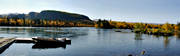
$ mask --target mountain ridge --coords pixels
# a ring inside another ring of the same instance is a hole
[[[18,13],[14,14],[0,15],[1,19],[3,17],[8,17],[6,18],[13,19],[11,18],[16,19],[40,19],[51,20],[55,20],[70,21],[92,21],[88,16],[80,14],[75,13],[71,13],[62,11],[52,10],[44,10],[40,12],[30,12],[27,14],[16,14]]]

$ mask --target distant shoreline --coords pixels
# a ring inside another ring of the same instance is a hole
[[[27,28],[31,27],[33,28],[34,27],[43,27],[41,26],[0,26],[0,28],[13,27],[18,27],[16,28],[20,27],[24,27],[22,28],[29,27]],[[89,27],[87,26],[72,26],[75,27]],[[70,26],[65,26],[68,27],[72,27]],[[51,26],[54,27],[56,26]],[[44,27],[46,27],[45,25]]]

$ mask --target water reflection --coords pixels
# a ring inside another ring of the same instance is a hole
[[[167,49],[170,44],[170,38],[172,38],[172,36],[167,36],[155,35],[151,35],[154,37],[158,38],[163,37],[164,48],[166,48]]]
[[[170,41],[168,37],[169,36],[164,36],[163,40],[164,38],[164,47],[167,48],[168,47],[170,43],[169,44]]]
[[[36,43],[33,41],[34,42],[30,41],[17,41],[14,43],[19,43],[28,44],[33,43],[34,45],[33,44],[32,49],[43,49],[56,48],[61,48],[66,49],[66,45],[71,45],[71,42],[70,41],[62,43]]]
[[[71,28],[73,29],[69,28],[71,29],[67,28],[53,27],[45,27],[47,28],[40,27],[36,27],[30,28],[32,27],[28,28],[24,27],[25,28],[21,27],[19,28],[18,26],[17,28],[15,27],[10,28],[12,27],[3,27],[5,28],[0,28],[0,33],[3,35],[0,35],[0,37],[10,37],[8,36],[13,37],[31,37],[35,36],[46,37],[53,37],[57,38],[62,37],[74,37],[87,35],[87,31],[89,30],[85,29],[79,29]],[[7,36],[6,36],[2,34],[12,34]]]
[[[158,38],[162,36],[159,35],[153,35],[151,36]]]
[[[139,48],[143,47],[142,46],[142,42],[143,38],[142,40],[142,34],[140,33],[135,33],[135,39],[134,37],[136,47]]]
[[[174,37],[175,35],[176,37],[176,38],[180,40],[180,33],[175,33]]]
[[[41,43],[42,39],[39,43],[38,41],[36,42],[37,41],[27,40],[16,40],[15,43],[19,43],[28,44],[33,43],[34,45],[33,44],[32,49],[43,49],[56,48],[60,48],[61,47],[65,49],[66,47],[66,45],[71,45],[71,41],[69,40],[67,40],[63,42],[52,42],[47,40],[43,40],[44,41],[46,42],[42,42]],[[57,40],[52,40],[55,41]]]
[[[126,56],[129,54],[135,55],[139,55],[144,48],[147,51],[144,53],[153,56],[165,56],[165,55],[169,56],[175,54],[179,55],[179,52],[180,50],[178,49],[180,45],[178,43],[180,42],[179,40],[180,38],[178,33],[177,38],[173,37],[175,36],[165,36],[153,35],[133,33],[116,32],[115,33],[113,29],[106,29],[84,28],[34,28],[28,29],[24,28],[26,29],[7,29],[10,30],[12,32],[22,32],[26,34],[18,34],[16,35],[25,36],[23,35],[32,36],[53,37],[60,37],[64,36],[67,37],[71,37],[73,46],[72,44],[70,47],[66,44],[59,45],[43,44],[36,43],[32,44],[16,44],[11,48],[9,48],[9,50],[4,52],[3,56],[4,56],[7,54],[14,54],[18,56],[21,56],[21,53],[25,53],[24,56],[45,56],[43,55],[50,56]],[[0,33],[3,32],[2,34],[13,35],[12,33],[10,34],[5,33],[7,32],[6,30],[2,30]],[[15,52],[12,50],[16,50],[20,52]],[[19,50],[19,48],[22,48],[22,50]],[[44,50],[39,50],[39,49],[43,49]],[[41,54],[43,53],[44,55]],[[31,55],[28,54],[33,54]]]
[[[133,39],[138,40],[144,40],[142,38],[142,34],[140,33],[136,33],[135,36],[135,38]]]
[[[35,43],[32,47],[32,49],[43,49],[56,48],[60,48],[61,47],[65,49],[67,44],[63,43],[59,44],[52,44],[54,43],[49,44],[39,43]]]
[[[171,39],[170,38],[172,38],[172,36],[151,35],[154,38],[154,37],[157,37],[155,39],[159,39],[160,37],[163,37],[163,44],[164,44],[164,48],[166,48],[167,49],[169,46],[170,45],[170,41]],[[140,47],[142,45],[142,40],[144,39],[142,38],[143,36],[142,36],[143,34],[140,33],[135,33],[135,37],[134,40],[135,40],[135,44],[136,44],[136,46]],[[179,38],[179,34],[175,36],[177,36],[177,38]],[[147,34],[144,34],[144,35],[147,35]],[[149,39],[150,37],[148,37]],[[148,35],[149,36],[149,35]]]

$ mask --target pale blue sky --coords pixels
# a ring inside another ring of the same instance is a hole
[[[105,19],[109,19],[121,21],[134,22],[140,21],[141,22],[158,23],[162,23],[166,22],[175,23],[179,21],[180,23],[180,4],[180,0],[0,0],[0,14],[15,13],[27,13],[31,11],[39,12],[42,10],[57,10],[70,12],[75,13],[83,14],[88,16],[92,19],[98,19],[100,18]]]

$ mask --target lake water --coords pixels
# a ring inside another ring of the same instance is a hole
[[[128,56],[128,54],[137,55],[141,56],[141,52],[144,50],[145,51],[145,55],[143,56],[180,56],[180,38],[177,36],[158,36],[143,34],[137,34],[133,33],[129,30],[115,29],[98,29],[91,27],[60,27],[62,28],[50,27],[45,28],[41,27],[1,27],[0,30],[0,37],[29,37],[38,36],[47,38],[51,37],[58,38],[63,37],[67,37],[71,39],[71,44],[59,47],[55,47],[37,48],[32,48],[36,45],[32,43],[14,43],[7,49],[2,53],[1,52],[0,56]],[[121,30],[124,32],[115,32],[115,30]]]

